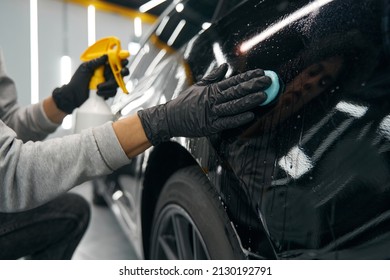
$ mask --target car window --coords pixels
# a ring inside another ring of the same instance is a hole
[[[176,5],[172,10],[172,11],[162,18],[160,20],[158,24],[149,39],[143,47],[140,52],[134,60],[136,63],[130,66],[134,70],[132,73],[139,76],[150,73],[146,69],[142,69],[142,67],[151,67],[156,65],[150,63],[157,57],[162,60],[158,55],[162,56],[161,51],[167,54],[173,54],[185,44],[196,34],[203,29],[207,28],[211,21],[218,3],[218,1],[196,0],[191,0],[189,1],[184,1]]]
[[[199,62],[195,55],[190,57],[188,61],[195,77],[201,77],[205,75],[208,69],[203,66],[213,59],[219,64],[226,62],[237,65],[241,64],[243,68],[263,68],[274,69],[278,60],[288,60],[291,52],[300,49],[303,43],[303,38],[299,33],[290,28],[288,32],[283,32],[283,38],[288,37],[288,47],[282,48],[278,45],[285,44],[276,38],[271,41],[268,40],[263,43],[257,44],[250,50],[249,55],[262,55],[261,64],[249,65],[251,63],[258,63],[259,59],[252,60],[248,59],[247,51],[242,52],[239,45],[244,42],[252,36],[264,30],[273,23],[278,21],[282,17],[304,6],[307,1],[303,0],[297,1],[276,0],[278,1],[246,1],[219,20],[215,27],[204,32],[199,39],[199,43],[194,45],[193,53],[202,53],[200,59],[204,59],[204,63]],[[242,62],[236,60],[243,60]]]
[[[183,47],[188,43],[188,41],[201,31],[208,28],[213,19],[214,14],[218,5],[218,1],[199,0],[189,0],[180,2],[171,7],[171,11],[161,18],[149,37],[135,56],[131,58],[129,66],[130,74],[128,78],[127,87],[130,93],[129,95],[121,95],[117,97],[113,106],[113,110],[117,112],[127,106],[126,110],[121,112],[126,114],[143,107],[147,107],[168,101],[183,88],[192,83],[192,77],[186,67],[185,62],[181,59]],[[136,98],[138,102],[134,102]]]
[[[383,32],[384,42],[386,50],[385,51],[388,59],[390,60],[390,1],[387,0],[382,2],[384,3],[383,9],[382,24],[383,28]]]
[[[220,0],[219,2],[213,18],[213,22],[217,21],[222,18],[226,16],[231,12],[235,12],[234,11],[236,7],[237,6],[245,2],[247,0]]]

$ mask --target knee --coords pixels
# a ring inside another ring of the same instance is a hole
[[[69,193],[68,195],[71,200],[70,204],[74,211],[74,214],[78,216],[80,222],[85,225],[86,228],[89,223],[89,222],[91,214],[90,204],[81,196],[73,193]]]
[[[77,222],[79,228],[81,228],[84,232],[88,226],[90,219],[91,214],[90,205],[83,197],[77,194],[73,193],[67,193],[60,197],[57,202],[64,206],[63,211],[69,213],[72,218],[72,220]]]

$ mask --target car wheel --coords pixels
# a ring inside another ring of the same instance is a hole
[[[156,259],[243,259],[244,255],[240,247],[234,230],[216,191],[205,176],[197,166],[192,166],[179,170],[170,177],[164,186],[157,203],[153,220],[150,245],[150,259]]]

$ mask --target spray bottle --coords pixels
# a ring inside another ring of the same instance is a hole
[[[89,85],[90,92],[89,93],[89,97],[79,108],[75,110],[74,121],[74,131],[77,133],[84,129],[100,125],[113,120],[114,116],[109,105],[105,102],[104,98],[97,95],[97,85],[105,81],[104,74],[104,65],[96,69]],[[94,44],[87,48],[85,52],[81,56],[81,61],[87,61],[106,55],[108,56],[108,62],[117,83],[123,91],[124,93],[128,93],[121,75],[122,66],[121,61],[129,56],[129,52],[121,49],[120,39],[114,37],[107,37],[99,40]]]

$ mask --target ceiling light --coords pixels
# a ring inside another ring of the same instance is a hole
[[[170,18],[169,16],[165,16],[162,20],[158,27],[156,31],[156,35],[159,36],[162,32],[168,22]]]
[[[71,78],[71,59],[70,57],[65,55],[66,56],[62,56],[60,60],[61,74],[61,79],[60,81],[61,85],[68,84]]]
[[[140,6],[139,9],[140,12],[144,13],[153,8],[157,6],[166,1],[167,0],[152,0]]]
[[[142,22],[141,18],[137,17],[134,20],[134,32],[136,37],[141,37],[142,35]]]
[[[136,42],[129,42],[128,47],[128,49],[131,55],[133,55],[137,54],[140,48],[140,44]]]
[[[65,117],[62,122],[61,125],[62,128],[66,130],[68,130],[72,128],[73,124],[73,116],[74,115],[70,114],[66,116]]]
[[[167,42],[168,47],[169,46],[173,46],[172,45],[178,36],[181,31],[184,27],[186,23],[186,22],[183,18],[178,24],[170,37]]]
[[[208,29],[211,25],[212,24],[208,22],[204,22],[202,25],[202,29],[204,30]]]
[[[31,103],[34,104],[39,102],[39,79],[38,44],[38,7],[37,0],[30,0],[30,56],[31,62],[30,60],[31,80]]]
[[[184,9],[184,5],[182,3],[178,3],[180,4],[177,4],[175,8],[178,13],[182,12]]]
[[[94,44],[96,40],[96,29],[95,12],[96,14],[95,8],[93,5],[89,5],[88,8],[87,23],[88,21],[87,29],[88,27],[88,46],[90,46]]]

